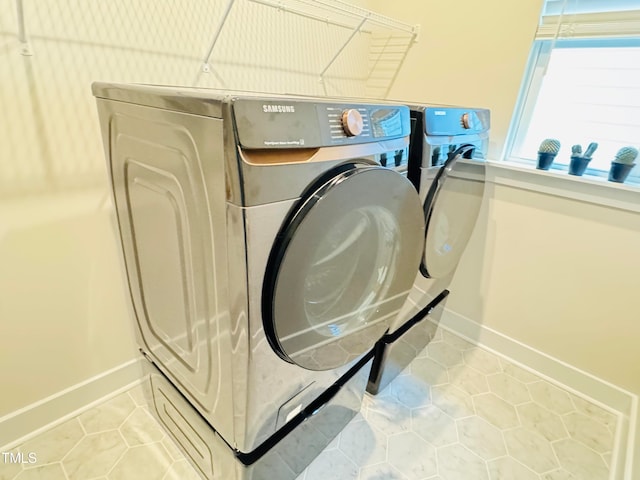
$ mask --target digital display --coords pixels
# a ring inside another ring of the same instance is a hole
[[[403,133],[402,117],[400,109],[381,108],[371,111],[370,117],[373,135],[375,137],[381,137],[402,135]]]

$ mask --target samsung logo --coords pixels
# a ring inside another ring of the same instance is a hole
[[[434,115],[439,116],[446,116],[446,111],[442,110],[436,110],[435,112],[434,110]]]
[[[262,105],[263,111],[265,113],[295,113],[295,106],[291,105]]]

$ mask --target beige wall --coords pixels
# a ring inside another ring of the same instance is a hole
[[[126,362],[135,356],[127,295],[123,282],[96,116],[88,85],[93,79],[190,84],[196,80],[202,54],[224,2],[200,2],[189,18],[179,4],[150,1],[81,2],[45,0],[25,3],[33,57],[20,56],[13,2],[0,2],[0,374],[4,387],[0,402],[0,417]],[[450,306],[466,316],[639,393],[640,387],[632,338],[639,333],[633,319],[638,306],[632,273],[638,264],[607,262],[611,255],[601,247],[603,241],[615,241],[615,250],[632,254],[638,231],[630,226],[637,216],[499,186],[491,188],[484,226],[477,230],[456,278]],[[492,153],[498,152],[507,129],[533,32],[540,2],[504,2],[391,2],[372,0],[364,3],[379,12],[423,26],[420,41],[413,47],[389,97],[486,106],[493,110]],[[199,77],[197,84],[312,92],[320,87],[314,70],[299,75],[276,68],[268,70],[259,49],[252,60],[263,66],[225,64],[220,56],[213,73]],[[316,61],[324,66],[331,53],[322,50],[331,36],[326,32],[306,41],[291,37],[301,62]],[[336,94],[361,94],[363,77],[330,84]],[[356,44],[336,68],[367,67],[359,64],[362,45]],[[625,302],[613,289],[618,284],[632,298],[619,306],[591,299],[602,293]],[[238,44],[229,39],[219,55],[238,55]],[[585,264],[581,255],[567,252],[574,244],[595,260]],[[557,288],[547,303],[535,301],[548,293],[547,282]],[[538,258],[522,254],[539,248],[543,253]],[[596,269],[607,273],[594,277]]]
[[[496,158],[500,153],[508,128],[530,47],[534,36],[542,0],[524,0],[508,2],[499,0],[425,1],[411,1],[389,2],[382,0],[371,0],[371,8],[376,11],[421,26],[419,40],[411,49],[389,94],[389,98],[444,104],[484,107],[490,108],[492,113],[492,134],[489,154]]]
[[[453,287],[462,287],[450,305],[461,313],[508,336],[635,393],[640,393],[640,352],[637,345],[640,334],[640,302],[636,278],[640,268],[640,214],[610,208],[499,185],[490,185],[487,217],[474,240],[474,248],[483,245],[485,261],[481,275],[484,304],[480,309],[467,303],[464,293],[473,289],[464,278],[479,276],[472,262],[464,264]]]
[[[485,203],[476,229],[454,279],[448,307],[455,312],[513,339],[632,392],[640,395],[640,299],[637,276],[640,271],[640,214],[498,184],[488,184]],[[373,9],[421,24],[421,38],[413,47],[389,97],[422,100],[427,102],[489,107],[492,112],[492,124],[490,158],[496,159],[501,152],[537,23],[540,1],[506,2],[499,0],[448,2],[386,2],[374,0]]]
[[[25,3],[25,27],[30,38],[31,56],[21,55],[14,1],[0,1],[0,376],[2,383],[0,417],[123,364],[136,356],[127,294],[124,283],[96,111],[89,85],[96,80],[176,84],[284,92],[323,93],[318,75],[352,31],[298,17],[246,1],[236,3],[211,58],[211,73],[198,73],[226,1],[206,1],[107,0],[98,2],[80,2],[73,0],[41,0]],[[365,34],[357,36],[328,73],[326,85],[330,94],[357,95],[364,91],[370,38]]]
[[[78,193],[52,193],[27,199],[1,200],[0,205],[0,317],[2,333],[0,337],[0,372],[3,393],[0,397],[0,416],[100,374],[133,358],[135,351],[126,295],[106,195],[97,190]]]

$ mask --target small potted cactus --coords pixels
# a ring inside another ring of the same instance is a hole
[[[623,147],[616,153],[615,158],[611,163],[608,180],[613,182],[622,183],[625,181],[631,170],[635,165],[635,160],[638,155],[638,150],[633,147]]]
[[[542,141],[539,147],[538,154],[538,159],[536,168],[540,170],[549,170],[552,163],[560,149],[561,144],[559,140],[550,138]]]
[[[572,148],[572,153],[569,166],[569,174],[578,176],[582,176],[591,160],[593,154],[599,145],[593,141],[589,145],[583,155],[581,145],[574,145]]]

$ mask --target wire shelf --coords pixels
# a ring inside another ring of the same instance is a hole
[[[0,105],[0,129],[6,134],[0,148],[0,196],[44,190],[56,190],[105,184],[106,176],[94,99],[89,85],[94,81],[150,83],[283,93],[380,98],[385,98],[412,44],[417,40],[419,28],[338,0],[174,0],[168,3],[152,0],[0,0]]]

